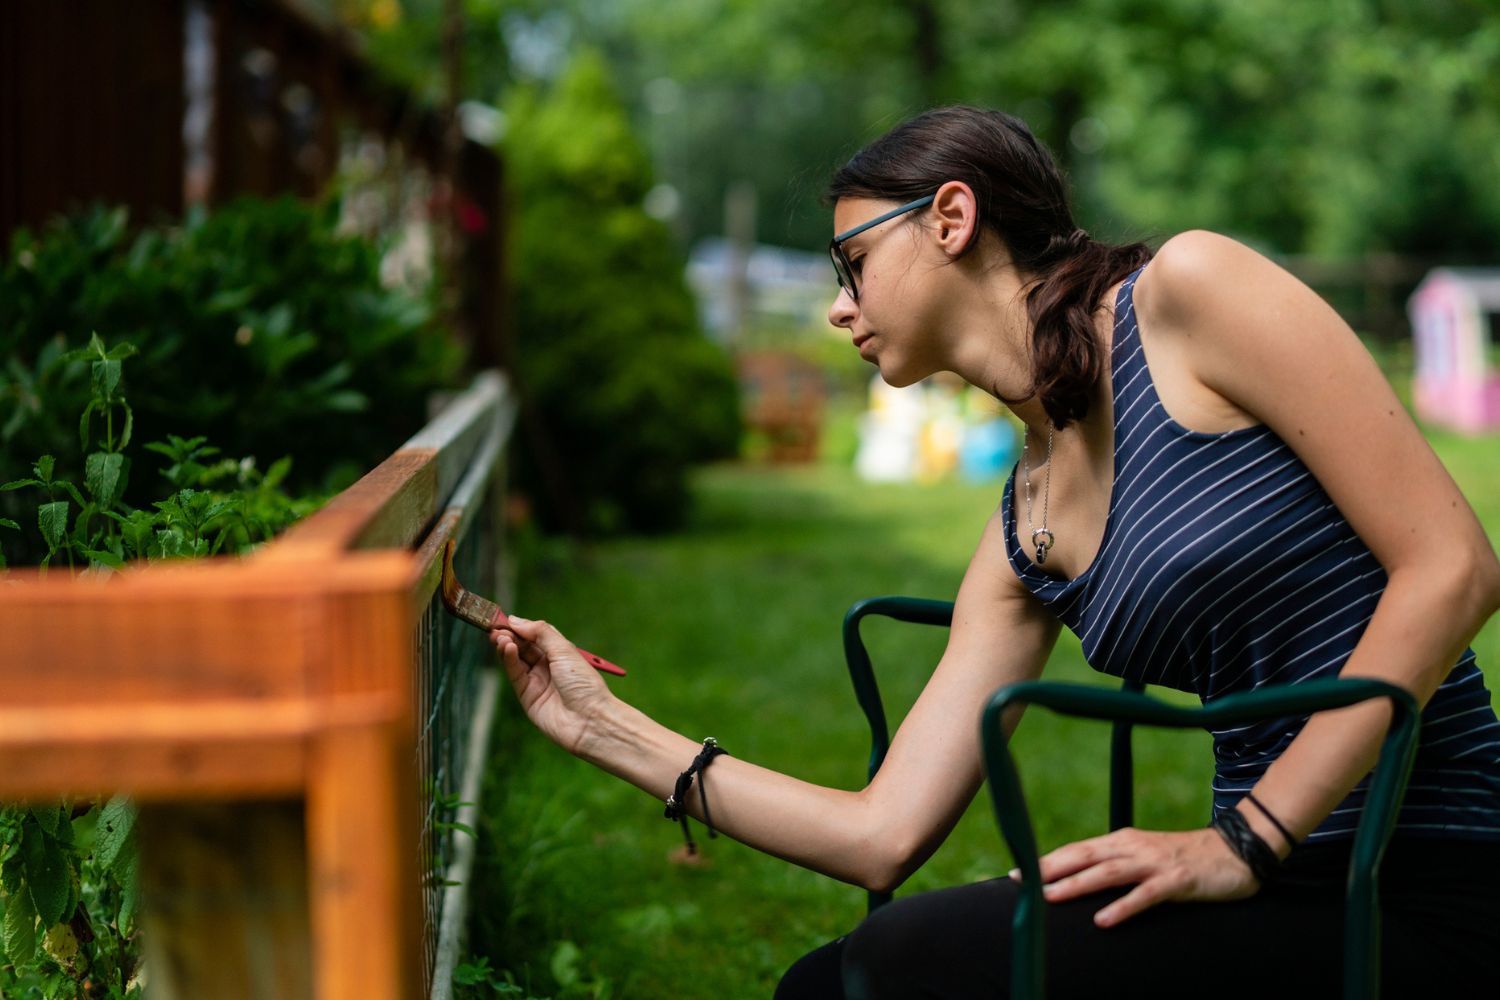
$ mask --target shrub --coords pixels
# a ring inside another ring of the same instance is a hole
[[[693,463],[734,455],[739,436],[737,388],[728,356],[701,335],[680,256],[666,228],[640,207],[652,182],[648,159],[633,134],[600,58],[584,53],[548,93],[522,89],[510,100],[506,156],[513,193],[513,274],[518,328],[517,375],[531,415],[545,429],[544,445],[572,496],[538,506],[544,527],[559,527],[566,506],[579,508],[585,531],[662,530],[679,525],[687,511],[687,471]],[[557,484],[543,475],[535,435],[522,428],[521,482]]]
[[[188,428],[231,454],[291,455],[291,489],[336,488],[377,462],[426,421],[426,393],[455,381],[462,354],[434,327],[428,302],[380,286],[378,247],[336,232],[337,204],[308,205],[285,197],[274,201],[241,200],[210,214],[197,214],[181,227],[147,228],[130,237],[125,211],[98,208],[56,221],[43,233],[16,232],[0,280],[0,478],[14,478],[20,457],[64,453],[91,390],[88,364],[76,354],[96,328],[135,345],[141,356],[132,366],[130,391],[137,437],[151,442]],[[144,496],[127,492],[126,498],[140,507]]]

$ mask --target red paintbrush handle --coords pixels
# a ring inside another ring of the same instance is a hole
[[[615,664],[596,655],[578,646],[579,653],[594,667],[599,671],[620,676],[626,676],[626,671]]]

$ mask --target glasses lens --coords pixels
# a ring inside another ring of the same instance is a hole
[[[833,262],[840,286],[850,295],[851,299],[857,300],[857,292],[851,268],[840,247],[836,243],[830,245],[830,255]]]

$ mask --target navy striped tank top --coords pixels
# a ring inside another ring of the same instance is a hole
[[[1103,540],[1095,560],[1071,581],[1038,570],[1016,536],[1013,472],[1004,489],[1002,511],[1011,565],[1029,590],[1080,639],[1088,663],[1103,673],[1192,692],[1207,701],[1225,694],[1337,675],[1368,624],[1387,580],[1383,569],[1297,455],[1266,424],[1215,434],[1190,431],[1169,418],[1157,396],[1139,340],[1132,291],[1139,269],[1118,290],[1111,360],[1115,431],[1113,484]],[[1472,650],[1466,650],[1423,711],[1418,755],[1398,822],[1398,832],[1466,839],[1500,839],[1500,726]],[[1215,809],[1232,807],[1290,742],[1306,719],[1213,730]],[[1309,837],[1310,842],[1352,837],[1367,783],[1366,778]]]

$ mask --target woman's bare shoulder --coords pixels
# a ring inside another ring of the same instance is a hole
[[[1134,292],[1137,311],[1159,329],[1179,327],[1211,311],[1226,290],[1243,291],[1295,279],[1263,254],[1232,237],[1206,230],[1190,230],[1175,235],[1163,243],[1137,281]]]

